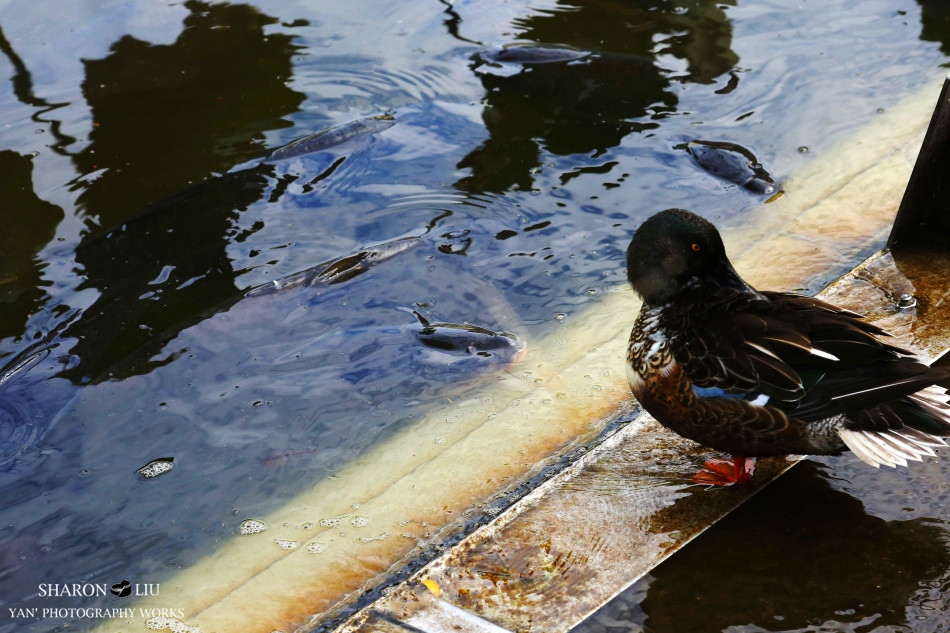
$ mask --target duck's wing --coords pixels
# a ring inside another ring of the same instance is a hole
[[[881,360],[866,366],[843,369],[832,369],[823,374],[802,399],[786,413],[804,421],[819,420],[842,413],[848,413],[849,426],[859,430],[877,431],[902,428],[906,424],[903,398],[919,392],[950,376],[946,370],[931,367],[904,357]],[[923,406],[926,410],[937,406],[925,401],[914,406],[915,410]],[[915,400],[927,397],[915,395]]]
[[[809,328],[809,337],[814,346],[835,355],[838,360],[824,365],[818,373],[812,368],[813,383],[807,386],[805,396],[786,412],[805,421],[818,420],[847,412],[850,425],[863,430],[900,429],[907,422],[903,404],[898,406],[897,401],[921,391],[950,376],[950,372],[928,366],[915,360],[910,352],[879,339],[890,335],[876,326],[865,321],[858,315],[812,298],[786,294],[767,293],[777,305],[790,306],[804,316]]]
[[[837,435],[861,459],[874,467],[906,465],[908,460],[919,460],[934,453],[933,449],[944,446],[945,438],[950,437],[950,397],[945,390],[934,383],[950,379],[950,370],[930,367],[917,361],[906,351],[878,340],[872,335],[883,336],[883,332],[849,313],[828,317],[828,304],[805,298],[778,295],[773,300],[801,306],[812,325],[810,338],[815,345],[834,352],[841,358],[824,369],[801,400],[785,410],[786,414],[806,422],[819,421],[843,414]],[[848,325],[842,331],[842,316]],[[864,333],[855,334],[853,327]]]
[[[887,335],[884,331],[862,320],[858,315],[812,298],[782,293],[759,293],[725,290],[706,297],[698,306],[694,303],[689,311],[668,311],[673,322],[668,330],[676,333],[670,340],[672,354],[696,387],[706,390],[720,390],[730,396],[752,399],[767,395],[769,403],[789,411],[810,400],[812,388],[828,373],[899,358],[907,352],[880,341],[875,337]]]

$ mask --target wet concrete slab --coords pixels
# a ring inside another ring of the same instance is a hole
[[[823,294],[829,301],[863,314],[889,331],[926,363],[930,364],[945,353],[950,344],[950,249],[930,246],[909,246],[884,251],[869,260],[832,286]]]
[[[762,460],[753,486],[712,489],[689,483],[689,477],[701,467],[705,453],[672,436],[645,415],[614,435],[597,451],[546,486],[544,490],[469,539],[434,564],[412,583],[388,596],[374,607],[406,622],[422,622],[434,601],[419,596],[437,591],[441,600],[508,631],[566,631],[698,534],[791,464],[783,458]],[[366,629],[344,627],[340,633]],[[454,629],[475,632],[479,628]]]
[[[688,478],[698,469],[707,452],[665,430],[643,413],[581,459],[376,603],[371,613],[358,614],[336,633],[364,633],[387,630],[377,625],[381,613],[388,622],[401,622],[430,633],[448,630],[466,632],[492,631],[565,633],[794,464],[786,458],[760,459],[752,485],[721,488],[692,484]],[[949,311],[941,308],[950,295],[950,250],[911,249],[898,252],[881,251],[820,293],[821,298],[862,313],[894,334],[896,342],[930,363],[950,350]]]

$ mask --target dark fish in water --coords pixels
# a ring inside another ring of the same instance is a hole
[[[386,114],[353,121],[297,139],[275,150],[266,158],[265,162],[277,161],[296,157],[316,152],[340,145],[362,135],[378,133],[391,127],[396,123],[396,119],[390,114]]]
[[[418,236],[409,236],[366,247],[355,252],[273,282],[255,287],[247,292],[246,297],[272,293],[302,286],[331,285],[344,282],[364,273],[370,268],[402,252],[417,246],[421,242]]]
[[[503,63],[527,65],[568,62],[583,59],[591,56],[592,52],[580,50],[565,46],[510,45],[499,49],[484,51],[476,54],[473,59],[481,64],[492,63],[498,64]]]
[[[288,462],[291,457],[313,453],[320,450],[317,448],[310,448],[306,449],[293,450],[281,453],[270,455],[261,459],[260,461],[262,465],[270,467],[277,467],[282,466]]]
[[[51,349],[47,347],[39,350],[39,351],[30,355],[26,358],[13,363],[8,367],[3,368],[3,372],[0,376],[0,385],[2,385],[16,376],[20,375],[28,371],[40,362],[49,356]]]
[[[472,61],[470,68],[484,73],[505,75],[520,72],[524,68],[552,64],[593,63],[599,60],[626,67],[641,66],[652,66],[653,61],[652,57],[607,51],[593,51],[576,49],[565,45],[522,45],[516,44],[498,48],[490,49],[478,52],[471,57]],[[479,70],[483,66],[495,71]]]
[[[275,359],[275,363],[305,363],[329,354],[338,358],[340,350],[362,348],[388,340],[389,349],[407,350],[412,335],[425,347],[411,354],[417,362],[412,371],[424,372],[426,366],[435,366],[439,379],[451,374],[451,369],[464,368],[475,371],[493,367],[508,368],[523,360],[528,346],[516,335],[506,331],[498,332],[477,325],[439,322],[433,323],[413,309],[398,308],[414,315],[419,325],[379,326],[329,332],[313,339]],[[291,458],[320,451],[314,446],[270,455],[259,460],[262,465],[270,467],[284,466]]]
[[[512,366],[522,360],[526,351],[526,344],[515,334],[508,332],[496,332],[478,325],[450,323],[433,323],[417,312],[407,308],[398,308],[414,315],[418,323],[395,325],[379,325],[341,330],[331,330],[305,341],[274,359],[275,365],[308,364],[320,358],[337,359],[346,357],[352,350],[389,348],[408,355],[419,364],[414,371],[425,371],[426,366],[439,365],[441,377],[445,377],[444,366],[452,365],[463,373],[468,369],[480,370],[493,366]]]
[[[483,66],[498,68],[505,66],[515,66],[519,69],[523,66],[536,66],[540,64],[551,64],[575,62],[591,57],[594,53],[579,50],[565,46],[540,46],[520,45],[492,49],[475,53],[472,57],[472,70],[477,70]]]
[[[736,143],[695,140],[675,146],[674,149],[683,149],[687,151],[697,166],[718,178],[741,186],[754,193],[768,195],[772,195],[778,192],[779,188],[772,176],[766,171],[752,152]]]
[[[508,332],[496,332],[476,325],[449,323],[432,323],[416,311],[412,311],[423,327],[416,335],[419,341],[430,348],[455,355],[490,357],[500,352],[513,353],[511,364],[519,363],[526,351],[526,346],[515,334]]]

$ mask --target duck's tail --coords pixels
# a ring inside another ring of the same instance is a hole
[[[873,467],[886,466],[906,466],[908,460],[920,461],[923,457],[936,455],[933,449],[946,446],[945,438],[950,437],[950,394],[942,387],[932,385],[898,400],[880,404],[871,409],[860,412],[862,417],[870,416],[879,421],[885,422],[887,428],[861,429],[850,429],[842,427],[838,432],[842,440],[855,455]]]

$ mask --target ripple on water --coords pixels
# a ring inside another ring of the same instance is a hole
[[[449,95],[471,93],[471,77],[444,66],[429,64],[411,68],[386,67],[380,69],[377,58],[350,56],[343,57],[329,56],[315,56],[309,64],[301,66],[298,76],[308,82],[308,88],[330,103],[335,102],[348,105],[347,109],[362,106],[378,107],[382,104],[393,107],[434,100]]]

